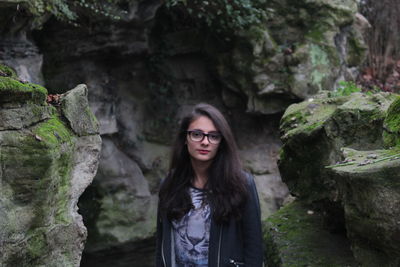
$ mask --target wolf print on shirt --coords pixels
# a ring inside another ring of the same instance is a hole
[[[205,190],[201,190],[194,188],[189,188],[189,192],[191,196],[194,208],[193,208],[184,216],[180,219],[172,222],[174,231],[176,265],[179,267],[208,267],[208,254],[209,238],[211,217],[210,216],[210,208],[207,202]]]

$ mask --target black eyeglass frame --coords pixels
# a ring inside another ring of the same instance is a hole
[[[223,136],[218,132],[213,132],[205,133],[199,130],[187,130],[186,132],[190,139],[194,142],[202,142],[206,136],[207,138],[209,143],[214,144],[218,144],[222,142]],[[190,134],[194,132],[202,134],[202,138],[199,140],[193,140]],[[216,143],[211,141],[210,140],[210,135],[217,135],[221,137],[220,141]]]

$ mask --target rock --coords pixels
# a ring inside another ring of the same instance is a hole
[[[277,159],[279,150],[279,145],[275,144],[258,144],[260,145],[250,147],[244,150],[240,150],[240,156],[242,160],[245,169],[248,169],[251,173],[256,174],[269,174],[278,173]]]
[[[277,2],[272,1],[267,4],[269,12],[267,25],[253,27],[240,34],[234,42],[234,49],[228,53],[217,53],[216,57],[218,64],[216,68],[219,78],[226,87],[233,91],[242,93],[248,98],[247,111],[252,113],[271,114],[282,112],[292,103],[305,99],[322,90],[334,90],[337,82],[344,74],[354,72],[354,67],[360,65],[366,57],[366,47],[362,34],[364,30],[361,17],[357,12],[356,0],[349,0],[340,2],[317,1],[299,1],[295,3]]]
[[[97,134],[99,133],[99,124],[96,118],[91,111],[89,107],[88,99],[87,98],[88,94],[88,90],[86,85],[82,84],[64,94],[61,98],[61,106],[62,112],[65,117],[69,122],[70,126],[77,135],[81,136]]]
[[[284,143],[280,159],[279,166],[283,180],[288,186],[291,193],[302,199],[306,199],[311,202],[328,198],[332,200],[337,199],[337,191],[335,187],[335,182],[326,175],[325,166],[334,164],[342,159],[341,148],[345,146],[357,149],[376,149],[382,147],[382,126],[388,107],[395,100],[395,95],[383,93],[368,96],[360,93],[354,93],[350,96],[328,97],[326,93],[322,93],[311,100],[290,106],[283,115],[281,122],[282,139]]]
[[[400,157],[396,157],[396,155],[400,156],[400,150],[388,150],[358,151],[350,149],[344,149],[348,154],[357,159],[352,165],[333,167],[331,176],[337,181],[339,194],[344,207],[345,217],[345,223],[348,237],[351,241],[353,254],[361,266],[398,266],[400,263],[400,212],[399,208],[400,202]],[[377,158],[365,164],[360,164],[372,154],[377,155]]]
[[[384,121],[384,125],[383,126],[384,130],[383,134],[384,146],[387,147],[391,147],[400,146],[400,95],[390,106]]]
[[[112,247],[122,247],[133,242],[138,242],[144,239],[151,237],[154,233],[157,198],[149,192],[149,185],[138,165],[131,159],[117,148],[110,138],[103,138],[102,156],[100,162],[98,173],[93,183],[83,195],[79,205],[82,212],[86,218],[85,222],[90,228],[90,233],[85,250],[85,254],[91,255]]]
[[[0,171],[0,215],[0,245],[2,249],[0,262],[0,266],[79,266],[86,236],[86,229],[78,212],[77,202],[84,189],[90,184],[97,170],[101,141],[99,136],[95,134],[82,137],[77,136],[68,125],[64,123],[61,114],[54,108],[47,105],[45,101],[47,94],[46,89],[30,83],[22,83],[9,77],[0,77],[0,90],[1,98],[0,106],[1,114],[11,114],[4,120],[0,132],[0,161],[2,167]],[[4,110],[13,110],[14,114],[19,113],[23,115],[35,110],[36,115],[27,117],[15,116],[14,124],[12,113],[5,113]]]
[[[42,105],[45,103],[47,95],[47,90],[43,87],[39,85],[35,84],[29,83],[25,81],[11,77],[3,76],[0,79],[0,103],[3,105],[8,103],[12,107],[18,106],[17,103],[25,103],[29,102],[35,104]]]
[[[349,242],[344,235],[330,233],[325,227],[322,212],[316,210],[312,207],[300,202],[294,202],[286,205],[263,222],[263,232],[266,251],[266,259],[270,267],[308,266],[312,267],[327,266],[335,267],[352,266],[358,266],[352,255]]]
[[[259,198],[260,202],[261,214],[261,219],[266,219],[277,211],[282,206],[285,199],[288,195],[288,190],[286,185],[282,182],[278,173],[272,174],[256,175],[254,176]]]
[[[355,259],[362,266],[397,266],[400,262],[399,250],[400,216],[398,207],[400,203],[400,189],[398,181],[400,177],[400,152],[396,141],[388,143],[388,140],[397,140],[396,129],[397,123],[399,95],[382,93],[371,95],[354,93],[349,96],[328,97],[323,93],[311,100],[290,106],[285,113],[281,121],[283,147],[279,166],[283,181],[287,182],[290,192],[302,200],[317,206],[324,216],[323,220],[326,224],[334,218],[337,231],[343,225]],[[384,146],[393,148],[384,151]]]

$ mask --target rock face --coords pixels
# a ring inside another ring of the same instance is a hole
[[[327,170],[325,166],[332,165],[342,159],[341,147],[349,147],[355,149],[377,149],[383,146],[382,134],[383,130],[382,126],[388,107],[396,96],[383,93],[370,96],[355,92],[351,97],[328,97],[327,93],[322,93],[312,99],[290,106],[282,117],[281,124],[283,147],[281,154],[280,169],[285,182],[293,194],[310,202],[326,199],[334,200],[337,196],[333,180],[325,179]]]
[[[13,75],[7,75],[13,72],[1,66],[0,86],[0,160],[1,164],[0,177],[0,224],[1,266],[79,266],[86,236],[86,230],[81,217],[77,212],[77,203],[80,196],[92,180],[96,172],[100,153],[101,140],[98,134],[98,125],[93,119],[92,131],[78,131],[74,125],[79,124],[81,119],[89,114],[66,121],[61,117],[66,115],[60,109],[75,109],[75,112],[82,113],[89,107],[82,105],[87,97],[87,89],[83,86],[77,87],[61,97],[62,101],[74,94],[80,95],[73,101],[69,102],[67,107],[64,103],[59,107],[46,104],[47,90],[41,86],[20,81]]]
[[[322,93],[313,99],[289,107],[282,118],[281,125],[283,146],[279,166],[283,179],[287,184],[291,193],[297,196],[298,200],[312,209],[323,215],[324,227],[332,232],[346,233],[355,259],[362,266],[398,266],[400,262],[399,248],[400,216],[398,206],[400,202],[400,148],[398,144],[399,114],[398,110],[400,97],[392,94],[382,93],[371,95],[355,93],[349,96],[331,96],[327,93]],[[283,260],[289,248],[281,246],[279,239],[274,239],[278,234],[274,228],[275,219],[271,219],[266,228],[266,238],[278,248],[277,252]],[[294,246],[299,245],[298,240],[294,240]],[[320,243],[326,242],[321,238]],[[283,215],[276,215],[277,219]],[[332,219],[335,224],[332,228]]]
[[[220,53],[216,56],[218,64],[217,68],[219,77],[226,87],[234,92],[244,94],[247,99],[247,111],[256,113],[267,114],[283,112],[289,104],[302,100],[316,93],[320,90],[331,90],[337,87],[337,81],[345,79],[354,79],[356,68],[365,58],[366,47],[361,37],[363,27],[361,27],[362,16],[357,13],[357,2],[353,0],[337,1],[313,0],[311,1],[267,1],[267,24],[260,27],[254,27],[241,34],[240,38],[236,39],[234,49],[228,53]]]
[[[351,242],[354,255],[359,263],[363,266],[398,266],[400,262],[400,213],[399,209],[400,201],[400,148],[390,150],[359,151],[348,149],[344,150],[347,157],[356,159],[352,165],[335,167],[332,171],[332,178],[338,183],[338,192],[343,203],[345,224],[349,238]]]

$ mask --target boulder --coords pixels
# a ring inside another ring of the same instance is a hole
[[[384,150],[361,151],[345,148],[343,152],[348,162],[343,164],[339,164],[331,169],[331,176],[337,183],[338,192],[344,209],[345,226],[347,230],[347,234],[352,246],[353,253],[358,262],[363,266],[399,266],[400,260],[400,149]]]
[[[388,107],[396,98],[394,94],[382,93],[371,95],[355,93],[349,96],[333,96],[329,97],[327,92],[323,92],[308,100],[297,104],[291,105],[285,112],[281,120],[280,128],[282,135],[283,147],[281,151],[279,165],[283,181],[288,185],[291,193],[300,198],[311,202],[326,199],[337,200],[337,191],[334,181],[326,173],[325,166],[334,164],[342,159],[341,148],[346,146],[355,149],[377,149],[383,147],[382,134],[384,121]]]
[[[283,146],[279,165],[283,180],[287,182],[290,192],[299,197],[294,203],[306,202],[321,211],[325,229],[346,233],[355,259],[360,266],[398,266],[400,262],[399,248],[400,240],[400,215],[398,207],[400,203],[400,148],[398,140],[399,95],[385,93],[373,94],[354,93],[347,96],[322,93],[315,98],[289,107],[281,121],[281,125]],[[298,251],[295,255],[301,255],[302,251]],[[321,237],[321,242],[327,241]],[[274,241],[273,245],[280,244]]]
[[[101,141],[99,136],[95,133],[80,137],[64,122],[63,115],[58,109],[46,103],[47,90],[40,86],[20,81],[10,76],[2,76],[0,80],[0,114],[6,114],[1,116],[0,141],[0,160],[1,164],[0,177],[0,241],[1,251],[0,266],[79,266],[86,236],[86,229],[78,212],[77,202],[84,189],[90,184],[96,172],[99,159]],[[84,111],[78,109],[86,107],[79,106],[77,111]]]
[[[65,93],[61,99],[61,106],[62,112],[69,123],[70,127],[77,135],[82,136],[97,134],[99,134],[99,124],[96,118],[91,111],[89,107],[88,96],[88,90],[85,84],[81,84],[75,88]]]

